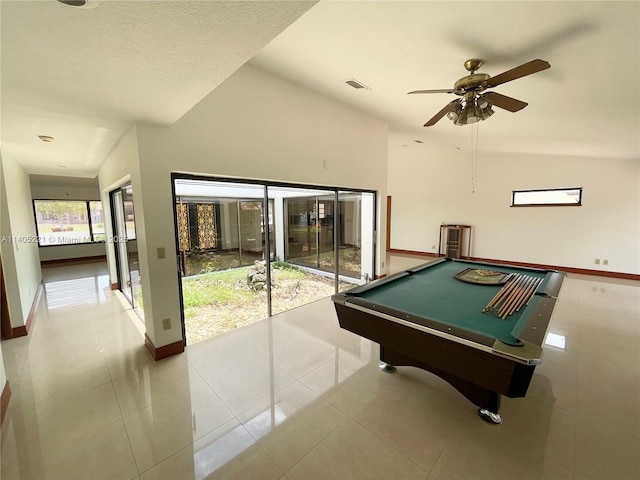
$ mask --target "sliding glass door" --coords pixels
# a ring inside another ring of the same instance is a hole
[[[338,291],[350,288],[373,278],[374,252],[373,245],[375,192],[344,191],[330,187],[312,187],[264,182],[244,182],[174,174],[174,190],[177,234],[185,331],[188,344],[329,296]]]
[[[138,256],[137,242],[135,226],[135,216],[132,186],[128,184],[111,192],[110,195],[114,237],[113,240],[117,266],[118,282],[118,288],[128,300],[140,318],[144,322],[144,317],[142,305],[142,290]]]

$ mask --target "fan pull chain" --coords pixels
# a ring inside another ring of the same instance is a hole
[[[472,148],[471,171],[471,181],[472,193],[475,193],[476,180],[477,168],[478,146],[478,132],[479,124],[475,123],[472,127]]]

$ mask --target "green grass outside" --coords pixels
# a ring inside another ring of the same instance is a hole
[[[249,303],[254,302],[257,293],[248,287],[246,279],[250,267],[244,267],[235,269],[204,274],[196,277],[187,277],[183,279],[183,302],[185,310],[185,316],[189,317],[197,307],[204,307],[212,305],[245,307]],[[301,280],[306,276],[303,271],[291,268],[273,268],[272,272],[275,281],[292,280]]]
[[[183,302],[188,345],[254,322],[267,317],[267,290],[254,290],[247,284],[247,273],[251,267],[245,267],[203,274],[195,277],[186,277],[182,278]],[[272,304],[274,313],[281,312],[324,297],[333,294],[333,280],[308,273],[294,265],[283,262],[273,262],[271,272],[273,293]]]

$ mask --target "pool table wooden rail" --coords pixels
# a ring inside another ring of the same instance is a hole
[[[374,316],[360,308],[346,304],[335,303],[341,327],[380,344],[381,348],[380,360],[394,366],[413,366],[430,371],[447,381],[471,401],[480,407],[495,411],[495,401],[492,397],[491,392],[512,397],[525,397],[535,367],[509,357],[505,354],[494,352],[492,347],[476,344],[472,344],[456,337],[452,341],[451,337],[441,332],[407,325],[397,319],[390,319],[384,314]],[[522,347],[509,347],[513,349]]]

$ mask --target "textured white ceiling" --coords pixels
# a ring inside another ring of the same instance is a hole
[[[445,118],[432,128],[421,125],[455,97],[446,94],[406,95],[409,90],[447,88],[466,73],[462,63],[473,56],[486,61],[480,71],[494,75],[538,57],[551,62],[551,69],[497,87],[493,90],[530,103],[517,114],[497,109],[494,116],[478,125],[479,147],[487,151],[639,159],[640,151],[640,2],[636,1],[492,1],[329,1],[315,2],[255,1],[153,1],[101,0],[92,9],[75,9],[51,0],[1,0],[1,65],[2,151],[18,160],[29,173],[92,177],[129,124],[138,120],[166,125],[174,122],[246,61],[306,86],[389,122],[392,142],[421,148],[416,139],[444,146],[469,146],[472,127],[455,127]],[[342,83],[354,77],[372,89],[355,90]],[[55,136],[57,141],[47,145],[36,138],[40,134]]]
[[[3,0],[1,4],[2,118],[2,148],[17,159],[30,172],[94,176],[98,167],[131,122],[139,120],[166,125],[174,122],[316,2],[259,1],[134,1],[102,0],[92,9],[72,8],[54,0],[32,1]],[[55,136],[55,143],[45,144],[36,139],[39,134]]]

